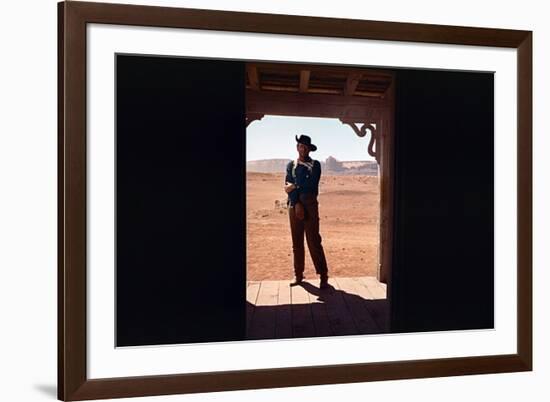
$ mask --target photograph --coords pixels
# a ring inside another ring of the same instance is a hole
[[[314,64],[269,63],[129,54],[116,54],[116,346],[130,346],[376,334],[396,332],[490,329],[494,326],[493,211],[493,73],[402,69],[384,69]]]

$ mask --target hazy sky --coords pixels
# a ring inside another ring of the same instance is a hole
[[[341,161],[364,160],[375,160],[368,153],[369,133],[363,138],[358,137],[350,126],[342,124],[338,119],[276,116],[265,116],[262,120],[252,122],[247,129],[247,161],[278,158],[293,159],[297,157],[295,135],[306,134],[312,138],[312,143],[316,145],[318,149],[310,154],[312,158],[323,161],[330,155]]]

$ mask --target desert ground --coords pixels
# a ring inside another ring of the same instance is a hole
[[[329,277],[376,276],[379,235],[378,231],[379,217],[379,184],[378,177],[361,175],[361,176],[326,175],[321,178],[319,198],[320,231],[329,269]],[[284,175],[269,173],[249,173],[247,175],[247,279],[251,281],[292,279],[293,275],[292,246],[286,202],[286,194],[283,189]],[[305,275],[306,279],[317,279],[306,245],[306,260]]]

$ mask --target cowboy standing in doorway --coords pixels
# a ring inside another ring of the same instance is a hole
[[[295,279],[289,286],[295,286],[303,283],[305,262],[304,233],[308,247],[316,272],[320,277],[320,289],[328,288],[328,270],[319,229],[318,193],[321,174],[321,167],[320,162],[309,157],[309,153],[314,151],[318,148],[311,143],[311,138],[305,135],[296,136],[298,158],[287,165],[284,189],[288,196],[288,207],[293,251]]]

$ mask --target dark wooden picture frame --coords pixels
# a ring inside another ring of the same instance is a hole
[[[71,2],[58,3],[58,276],[58,397],[62,400],[77,400],[282,387],[490,373],[532,371],[532,32],[524,31],[310,17],[95,3]],[[197,29],[380,40],[497,47],[517,49],[517,270],[517,354],[404,361],[233,371],[117,378],[89,379],[87,375],[86,222],[87,201],[86,186],[86,62],[86,27],[88,23]]]

